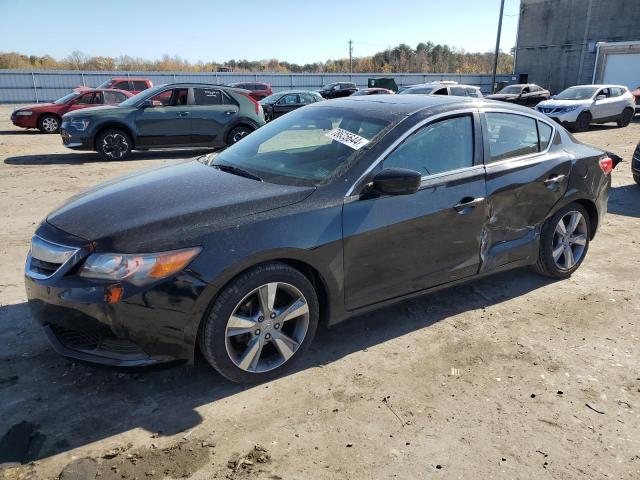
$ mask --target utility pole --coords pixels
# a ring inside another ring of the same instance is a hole
[[[353,46],[353,41],[351,40],[348,41],[349,47],[349,58],[350,72],[352,75],[353,71],[353,62],[352,58]]]
[[[498,63],[499,51],[500,40],[504,6],[505,0],[501,0],[499,19],[496,42],[493,67],[492,76],[491,94],[495,92],[496,76]]]

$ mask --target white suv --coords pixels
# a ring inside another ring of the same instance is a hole
[[[635,112],[635,105],[633,96],[626,87],[619,85],[582,85],[571,87],[554,96],[549,100],[539,103],[536,109],[562,124],[576,131],[586,131],[591,123],[617,122],[619,127],[626,127],[630,122]]]

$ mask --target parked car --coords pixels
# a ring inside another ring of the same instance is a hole
[[[18,108],[12,112],[11,120],[14,125],[24,128],[37,128],[44,133],[58,133],[60,129],[61,119],[65,113],[82,109],[104,105],[114,105],[122,102],[131,97],[131,93],[118,90],[106,89],[79,89],[64,96],[52,103],[42,103]]]
[[[453,82],[446,81],[444,82],[434,82],[409,86],[401,89],[398,93],[401,94],[412,94],[435,95],[463,96],[475,98],[482,98],[483,96],[479,87],[468,85],[464,85]]]
[[[485,98],[513,103],[525,106],[533,107],[542,101],[549,99],[551,95],[549,91],[535,84],[516,84],[507,86],[495,94],[487,95]]]
[[[117,89],[129,92],[133,94],[136,94],[153,87],[153,84],[151,80],[143,78],[115,77],[100,84],[97,88],[106,88]]]
[[[393,94],[395,93],[391,90],[384,88],[365,88],[367,89],[362,89],[357,91],[352,94],[352,96],[378,95],[381,94]]]
[[[631,92],[634,98],[635,104],[635,114],[640,113],[640,87],[639,85],[636,89]]]
[[[619,127],[625,127],[629,124],[635,113],[635,103],[634,98],[625,86],[617,85],[582,85],[568,88],[551,99],[538,104],[537,110],[569,128],[579,132],[586,131],[593,122],[598,124],[610,122],[616,122]]]
[[[358,90],[355,84],[351,82],[336,82],[325,85],[319,92],[319,93],[323,98],[328,99],[332,99],[337,98],[346,97],[351,95]]]
[[[640,186],[640,142],[636,148],[633,155],[631,165],[633,178],[636,183]]]
[[[260,101],[264,111],[265,120],[269,121],[301,107],[313,103],[325,100],[317,92],[300,90],[294,90],[292,91],[285,91],[276,93],[269,96]]]
[[[234,88],[244,89],[249,91],[252,98],[259,101],[269,96],[273,93],[271,85],[267,83],[251,82],[240,82],[228,85]]]
[[[133,366],[176,360],[193,360],[197,349],[225,377],[237,382],[257,382],[279,375],[306,353],[321,320],[331,324],[401,300],[516,267],[533,266],[539,273],[558,279],[567,278],[579,268],[606,210],[612,162],[603,151],[579,142],[549,118],[525,107],[453,97],[380,95],[314,103],[273,121],[224,151],[114,180],[74,197],[47,216],[35,232],[26,263],[26,291],[31,310],[58,352],[68,357],[110,365]]]
[[[105,160],[121,160],[127,158],[133,149],[144,150],[152,148],[185,147],[223,147],[235,143],[265,123],[262,107],[259,103],[241,90],[219,86],[193,83],[178,83],[150,88],[115,106],[87,109],[80,112],[72,112],[63,116],[61,134],[64,146],[78,150],[96,150]]]

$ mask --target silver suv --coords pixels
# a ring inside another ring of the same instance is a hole
[[[539,103],[536,109],[562,124],[576,131],[586,131],[591,123],[598,123],[617,122],[619,127],[626,127],[630,122],[635,112],[634,97],[625,86],[617,85],[580,85],[568,88],[549,100]]]
[[[440,82],[435,82],[413,85],[402,88],[397,92],[400,94],[417,94],[438,95],[465,96],[475,98],[483,98],[480,88],[472,85],[463,85],[453,81],[442,81]]]

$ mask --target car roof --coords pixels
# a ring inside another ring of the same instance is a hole
[[[140,77],[111,77],[110,80],[125,81],[127,80],[132,81],[149,81],[149,79],[148,78]]]
[[[447,86],[452,87],[466,87],[479,89],[480,88],[474,85],[462,84],[456,82],[442,81],[443,82],[438,81],[430,82],[419,84],[415,84],[404,87],[407,89],[417,87],[423,88],[426,87],[436,87],[440,86],[443,87]]]
[[[305,90],[302,89],[298,90],[290,90],[280,91],[274,92],[274,95],[279,94],[286,94],[305,93],[309,93],[318,94],[318,92],[317,91],[309,90]]]
[[[605,88],[617,87],[618,88],[627,88],[626,86],[617,84],[584,84],[580,85],[575,85],[567,88],[584,87]]]
[[[344,107],[356,110],[366,110],[379,113],[386,116],[407,116],[418,111],[433,108],[445,110],[455,110],[459,108],[482,108],[493,107],[502,110],[510,110],[516,113],[522,113],[548,120],[548,118],[532,109],[518,105],[482,98],[454,96],[447,96],[412,94],[390,95],[346,97],[317,103],[310,105],[304,108]]]

